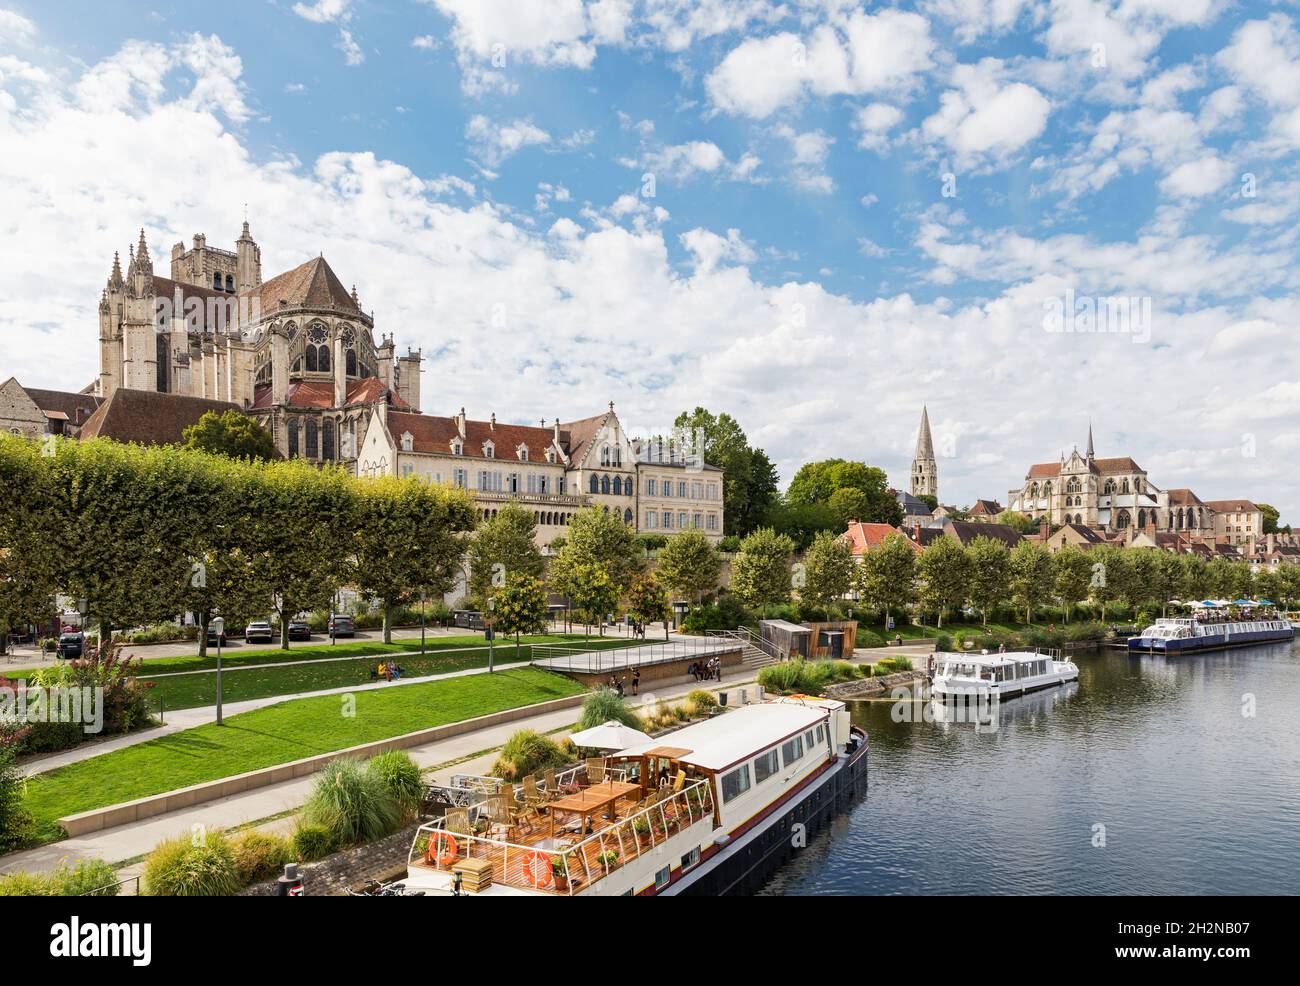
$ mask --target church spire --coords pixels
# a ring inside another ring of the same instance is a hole
[[[928,417],[928,410],[923,404],[923,409],[918,434],[914,459],[933,459],[934,455],[931,432]]]
[[[1094,459],[1094,449],[1093,436],[1091,422],[1089,422],[1086,454],[1086,458],[1089,463]]]
[[[912,463],[909,484],[909,492],[914,496],[938,496],[937,481],[937,464],[935,458],[927,408],[924,405],[918,431],[915,454]]]
[[[113,265],[110,276],[107,283],[109,289],[121,289],[124,283],[120,261],[120,254],[115,250]]]

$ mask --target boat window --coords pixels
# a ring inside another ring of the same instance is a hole
[[[805,748],[809,750],[813,749],[815,744],[814,733],[812,730],[808,730],[804,735]]]
[[[681,857],[681,866],[683,870],[689,869],[700,862],[700,851],[699,847],[695,847],[686,854]]]
[[[671,867],[667,866],[656,872],[655,878],[655,885],[656,889],[661,889],[669,883],[671,878]]]
[[[749,765],[746,764],[722,776],[721,786],[724,804],[729,802],[750,789],[750,774]]]
[[[774,748],[757,757],[754,762],[754,773],[755,783],[761,783],[774,774],[780,769],[777,750]]]
[[[782,755],[786,768],[803,757],[803,744],[801,735],[796,737],[782,745]]]
[[[822,724],[818,724],[816,731],[816,740],[819,745],[823,743],[825,738],[824,727]]]

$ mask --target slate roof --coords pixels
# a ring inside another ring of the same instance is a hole
[[[47,417],[56,417],[61,415],[75,425],[88,419],[102,403],[102,399],[95,395],[22,387],[28,396]]]
[[[334,309],[353,314],[363,314],[350,294],[322,256],[318,256],[293,269],[280,274],[241,294],[243,298],[256,299],[260,305],[262,317],[271,316],[281,308],[317,308]]]
[[[228,410],[241,410],[237,405],[227,402],[158,392],[118,388],[109,399],[103,402],[82,427],[79,437],[84,440],[99,437],[145,445],[180,444],[183,440],[183,429],[196,423],[208,410],[221,414]]]
[[[1009,525],[993,523],[961,521],[950,521],[945,524],[943,532],[953,537],[965,548],[976,538],[982,536],[1001,541],[1012,548],[1023,539],[1021,534]]]

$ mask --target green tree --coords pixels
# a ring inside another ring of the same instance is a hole
[[[0,632],[9,632],[29,624],[43,623],[54,615],[56,594],[59,590],[60,558],[50,548],[60,534],[55,528],[56,504],[49,469],[49,457],[41,455],[42,445],[19,437],[0,434]]]
[[[536,524],[533,512],[513,499],[503,505],[495,515],[481,522],[470,541],[467,555],[469,575],[468,582],[469,593],[477,609],[486,610],[487,600],[504,584],[508,576],[517,574],[541,579],[545,570],[545,561],[536,542]]]
[[[855,518],[860,521],[899,525],[902,521],[902,509],[889,489],[887,476],[884,471],[861,462],[838,459],[829,459],[808,463],[801,467],[792,480],[786,495],[787,501],[792,504],[831,504],[832,497],[838,490],[849,488],[858,490],[865,498],[863,515]]]
[[[282,648],[288,649],[288,622],[301,611],[330,608],[337,588],[351,575],[355,501],[355,486],[341,468],[318,468],[301,459],[267,463],[261,470],[261,481],[254,486],[250,513],[256,526],[254,532],[260,548],[254,564],[258,576],[271,590],[280,627]]]
[[[1284,564],[1278,568],[1278,587],[1277,591],[1280,598],[1273,600],[1280,602],[1288,609],[1294,608],[1300,600],[1300,566],[1289,564]]]
[[[1158,555],[1159,549],[1153,548],[1129,548],[1123,555],[1127,569],[1122,591],[1123,599],[1133,610],[1135,619],[1140,608],[1156,599],[1160,599],[1164,590],[1160,584],[1161,568]]]
[[[772,505],[768,512],[766,526],[788,537],[798,550],[808,550],[818,532],[827,531],[840,534],[844,529],[835,511],[828,503],[793,503],[778,501]]]
[[[856,583],[861,599],[870,608],[884,611],[887,625],[893,611],[902,610],[916,600],[917,554],[914,543],[903,534],[892,534],[883,540],[880,545],[864,554],[856,572]]]
[[[666,638],[670,606],[667,592],[652,572],[634,577],[628,591],[628,612],[632,619],[643,625],[661,621],[664,623]]]
[[[1123,549],[1110,545],[1100,545],[1089,550],[1088,556],[1092,570],[1089,581],[1089,597],[1101,606],[1101,618],[1105,622],[1107,605],[1111,602],[1122,598],[1126,589],[1127,570],[1123,556]]]
[[[577,561],[566,565],[559,570],[552,569],[552,586],[567,597],[582,620],[587,634],[593,621],[603,626],[604,617],[617,607],[621,592],[605,568],[598,563]]]
[[[1024,608],[1026,624],[1032,622],[1034,610],[1042,606],[1052,595],[1056,574],[1051,553],[1045,545],[1029,541],[1022,541],[1011,551],[1009,560],[1010,588],[1012,596],[1017,605]]]
[[[947,535],[942,535],[932,541],[920,556],[918,565],[921,582],[921,595],[922,605],[937,612],[937,626],[941,628],[944,615],[948,609],[961,606],[967,597],[970,578],[970,561],[959,543]]]
[[[666,546],[660,550],[657,559],[657,576],[660,582],[673,592],[699,602],[703,594],[717,589],[721,568],[721,560],[715,548],[703,531],[691,528],[668,538]]]
[[[970,565],[968,596],[981,613],[983,623],[987,625],[990,612],[1009,597],[1010,552],[1004,542],[981,535],[973,539],[966,551]]]
[[[552,585],[566,584],[574,567],[582,565],[596,565],[605,572],[615,591],[616,602],[626,591],[634,575],[638,574],[644,565],[644,558],[633,528],[614,513],[607,513],[593,506],[576,514],[571,518],[567,537],[551,565]]]
[[[837,536],[829,532],[820,532],[804,557],[802,585],[799,590],[801,599],[824,609],[851,590],[855,563],[850,545],[843,536]]]
[[[871,503],[869,497],[862,490],[852,487],[843,487],[834,491],[829,498],[827,505],[834,514],[841,529],[846,528],[852,522],[860,520],[871,513]]]
[[[1220,556],[1212,559],[1206,567],[1206,586],[1209,593],[1215,598],[1234,599],[1235,575],[1233,564],[1229,559]]]
[[[1073,605],[1088,598],[1090,590],[1092,574],[1092,563],[1085,551],[1074,545],[1066,545],[1053,556],[1054,581],[1053,590],[1055,596],[1064,608],[1066,621],[1069,621]]]
[[[182,433],[184,447],[230,458],[269,461],[280,458],[271,434],[257,422],[240,411],[232,409],[219,414],[213,411],[205,412],[196,423],[185,428]]]
[[[383,642],[391,643],[391,616],[394,608],[422,598],[437,597],[450,590],[457,580],[469,533],[474,529],[477,512],[467,491],[449,486],[426,483],[415,477],[387,477],[357,480],[351,495],[351,509],[342,517],[351,527],[352,576],[365,598],[379,602],[383,613]]]
[[[1035,534],[1039,532],[1041,525],[1039,520],[1020,512],[1007,510],[998,515],[997,522],[1010,526],[1022,535]]]
[[[1162,615],[1167,615],[1169,602],[1181,595],[1182,587],[1183,570],[1179,556],[1171,552],[1161,551],[1157,558],[1157,580],[1153,587],[1162,607]]]
[[[789,602],[791,593],[791,558],[795,549],[791,538],[770,528],[759,528],[744,538],[739,551],[732,562],[731,588],[750,606],[758,608]]]
[[[1262,514],[1262,533],[1266,535],[1272,533],[1277,533],[1279,529],[1280,511],[1271,505],[1263,503],[1258,504]]]
[[[715,414],[698,405],[693,411],[680,413],[674,421],[674,428],[690,450],[702,456],[705,462],[723,470],[724,534],[745,535],[758,526],[776,496],[778,485],[776,470],[764,452],[751,446],[738,422],[726,413]]]
[[[547,595],[543,584],[540,579],[530,575],[516,573],[508,575],[503,586],[496,592],[493,619],[494,630],[516,637],[516,660],[520,659],[520,634],[542,633],[546,630],[548,615]]]
[[[1208,595],[1208,582],[1207,563],[1202,556],[1195,554],[1185,554],[1178,556],[1180,573],[1178,591],[1184,601],[1190,601],[1199,600]]]

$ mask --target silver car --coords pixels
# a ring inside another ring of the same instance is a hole
[[[245,639],[247,643],[258,642],[270,643],[274,641],[274,633],[270,623],[266,621],[255,621],[248,624],[245,630]]]

